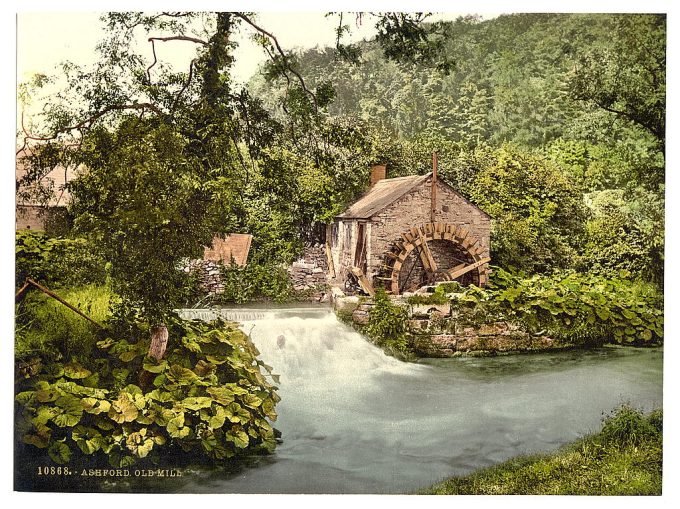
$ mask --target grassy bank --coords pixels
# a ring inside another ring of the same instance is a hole
[[[631,408],[623,407],[605,420],[602,431],[564,447],[553,454],[517,457],[496,466],[478,471],[464,477],[454,477],[422,490],[418,494],[503,495],[517,494],[532,495],[660,495],[662,490],[662,411],[656,411],[646,416]]]
[[[87,355],[94,347],[96,340],[96,327],[61,303],[36,290],[31,290],[16,309],[16,328],[15,357],[20,360],[32,355],[47,356],[51,358],[62,356],[66,357]],[[79,287],[57,290],[58,295],[98,323],[103,323],[109,316],[109,306],[113,296],[108,287],[99,285],[89,285]]]

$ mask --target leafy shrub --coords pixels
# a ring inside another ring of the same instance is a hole
[[[106,280],[105,261],[94,253],[87,241],[81,238],[52,238],[41,232],[26,230],[16,231],[15,255],[16,259],[15,276],[15,286],[20,287],[27,278],[56,287],[71,286],[80,286],[90,284],[103,284]]]
[[[413,295],[407,298],[407,302],[412,305],[416,305],[439,304],[439,305],[448,303],[449,299],[446,295],[441,285],[436,287],[434,292],[430,294],[426,294],[422,295],[421,294]]]
[[[583,247],[583,251],[576,264],[577,269],[604,275],[626,269],[637,278],[653,282],[659,286],[663,286],[664,262],[664,208],[663,191],[659,194],[638,188],[632,191],[619,189],[590,193],[585,200],[591,210],[592,216],[585,225],[586,234]]]
[[[31,290],[17,307],[16,322],[15,357],[22,360],[37,355],[47,359],[57,360],[64,358],[88,356],[95,345],[97,338],[97,330],[95,326],[56,300],[36,290]],[[88,286],[59,291],[59,296],[98,323],[103,324],[109,315],[109,308],[114,298],[107,286],[88,285]]]
[[[209,324],[176,320],[170,324],[170,337],[177,339],[160,362],[146,356],[149,345],[148,339],[132,343],[107,337],[98,342],[96,354],[86,362],[34,364],[30,370],[20,369],[16,385],[17,429],[22,443],[45,451],[55,463],[64,464],[78,457],[79,461],[98,461],[105,458],[116,468],[127,466],[142,460],[156,463],[175,453],[189,461],[214,463],[253,452],[270,453],[276,446],[274,430],[269,422],[276,419],[275,405],[279,400],[275,387],[264,377],[262,367],[276,383],[279,376],[271,374],[271,368],[256,358],[259,353],[248,337],[232,323],[216,322]]]
[[[494,219],[491,237],[493,256],[499,265],[535,272],[547,272],[553,269],[572,267],[577,253],[580,248],[586,211],[581,190],[551,161],[511,144],[505,144],[498,148],[479,147],[471,155],[478,170],[475,180],[469,188],[461,190]]]
[[[622,446],[633,445],[638,445],[645,440],[658,438],[661,432],[662,413],[659,409],[646,417],[642,412],[627,405],[623,405],[612,414],[605,417],[603,427],[599,437],[606,443],[615,444]]]
[[[633,344],[645,344],[662,342],[663,337],[663,298],[652,285],[626,279],[627,273],[622,273],[619,278],[609,279],[594,274],[582,274],[571,271],[558,272],[548,276],[535,275],[529,278],[510,274],[496,267],[491,287],[485,291],[471,287],[458,299],[459,305],[483,305],[487,311],[504,319],[521,321],[531,332],[543,332],[558,338],[572,341],[596,343],[609,342]]]
[[[403,354],[407,354],[407,328],[408,312],[405,307],[393,304],[384,289],[380,288],[375,291],[374,305],[369,312],[369,320],[366,330],[367,335],[379,346]]]
[[[222,303],[233,303],[240,304],[260,300],[271,300],[279,302],[290,300],[293,295],[292,283],[286,271],[282,266],[274,264],[265,264],[261,265],[249,264],[243,267],[233,266],[224,266],[221,272],[221,279],[224,286],[224,292],[213,299]]]

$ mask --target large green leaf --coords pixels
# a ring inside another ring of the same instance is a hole
[[[72,438],[83,453],[89,455],[99,450],[106,445],[106,441],[99,431],[94,428],[78,425],[80,426],[75,427],[72,433]]]
[[[249,443],[249,438],[247,434],[241,427],[237,426],[233,426],[230,431],[226,433],[225,437],[227,441],[233,442],[236,447],[242,449],[246,448]]]
[[[66,377],[73,379],[83,379],[89,377],[92,373],[91,371],[86,369],[76,362],[71,362],[73,363],[66,364],[63,369]]]
[[[246,394],[240,398],[242,403],[246,406],[251,408],[255,408],[259,407],[262,403],[262,399],[253,394]]]
[[[596,306],[595,311],[598,317],[603,321],[604,321],[608,320],[610,316],[610,312],[609,309],[602,307],[597,307]]]
[[[181,385],[189,385],[198,381],[199,381],[199,377],[192,370],[188,369],[176,364],[173,364],[166,373],[166,376],[171,380]]]
[[[111,419],[120,424],[133,421],[137,418],[139,411],[132,400],[130,395],[124,392],[120,392],[117,399],[111,402],[111,407],[108,413],[108,415]]]
[[[209,428],[216,429],[221,428],[224,424],[228,415],[222,407],[218,407],[215,415],[211,417],[208,422]]]
[[[191,431],[189,427],[184,425],[184,415],[183,413],[169,421],[166,427],[169,435],[173,438],[179,438],[179,439],[187,437]]]
[[[214,400],[208,397],[189,397],[182,400],[181,404],[184,408],[195,411],[204,408],[209,408]]]
[[[111,407],[111,403],[106,400],[102,400],[94,398],[83,398],[82,402],[84,410],[88,413],[93,414],[107,413]]]
[[[173,401],[173,397],[171,393],[167,391],[163,391],[159,389],[155,389],[148,393],[144,396],[148,399],[153,400],[160,402],[168,402]]]
[[[59,408],[60,412],[53,417],[52,421],[59,427],[71,427],[76,425],[81,419],[83,412],[83,406],[81,401],[79,398],[69,395],[60,396],[55,402],[55,406]]]
[[[208,387],[205,391],[213,397],[215,401],[223,405],[228,405],[234,401],[234,393],[231,388],[226,386],[220,387]]]
[[[160,362],[154,361],[156,360],[147,356],[143,365],[143,369],[147,371],[152,373],[157,374],[161,373],[167,369],[168,365],[167,360],[161,360]]]
[[[23,406],[27,406],[36,399],[36,391],[24,391],[16,394],[15,399],[16,402]]]
[[[267,398],[269,399],[265,399],[262,405],[262,408],[266,416],[274,422],[277,418],[277,414],[275,410],[275,405],[273,399]]]
[[[43,384],[38,384],[40,388],[35,392],[35,397],[38,402],[42,403],[56,401],[60,394],[55,386],[51,386],[45,382],[41,383]]]
[[[126,448],[139,458],[145,458],[152,450],[155,442],[152,437],[147,436],[147,428],[143,428],[137,432],[134,432],[129,435],[126,440]]]
[[[61,442],[55,442],[48,448],[48,453],[52,460],[59,464],[63,464],[68,463],[71,457],[71,450],[65,443]]]
[[[239,423],[243,424],[247,423],[250,419],[250,413],[239,405],[238,403],[234,402],[225,407],[225,412],[229,420],[234,423]]]

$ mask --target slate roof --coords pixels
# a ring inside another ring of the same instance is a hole
[[[342,213],[335,217],[342,219],[348,219],[352,218],[361,219],[368,219],[388,206],[416,187],[423,183],[430,177],[431,173],[424,175],[414,175],[380,180],[361,198]]]
[[[432,172],[424,175],[414,175],[403,177],[384,179],[377,182],[368,192],[341,214],[337,215],[335,219],[368,219],[396,201],[403,196],[415,188],[421,185],[431,178]],[[456,194],[479,210],[488,217],[491,217],[476,205],[468,200],[439,177],[437,181],[449,187]]]

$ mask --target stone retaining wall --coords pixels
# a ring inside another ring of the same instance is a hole
[[[190,260],[185,266],[183,270],[188,273],[196,273],[200,281],[200,286],[202,290],[209,294],[220,294],[224,292],[224,286],[221,280],[220,271],[221,263],[208,260]]]
[[[327,274],[328,270],[324,244],[317,244],[306,247],[303,256],[292,264],[287,270],[294,289],[299,294],[308,294],[308,300],[315,301],[321,301],[328,295]],[[208,260],[191,260],[182,268],[186,273],[192,272],[198,275],[200,282],[201,289],[209,294],[220,294],[224,292],[224,286],[221,280],[220,271],[222,266],[220,262]]]
[[[327,293],[327,276],[328,268],[324,244],[315,244],[305,248],[303,256],[293,263],[287,270],[295,291],[298,292],[311,292],[310,300],[320,300],[314,298],[314,296],[321,297]]]
[[[408,305],[403,299],[393,298],[394,302],[407,306],[411,317],[408,322],[408,327],[412,340],[411,347],[419,357],[453,357],[465,355],[494,355],[502,353],[541,351],[574,348],[574,344],[564,342],[542,335],[533,335],[521,329],[519,325],[505,321],[500,321],[471,326],[451,315],[450,305],[446,304],[434,305],[430,304]],[[355,297],[338,297],[333,301],[334,308],[346,314],[350,311],[352,322],[360,328],[368,324],[370,311],[374,304],[368,299],[359,300]]]

